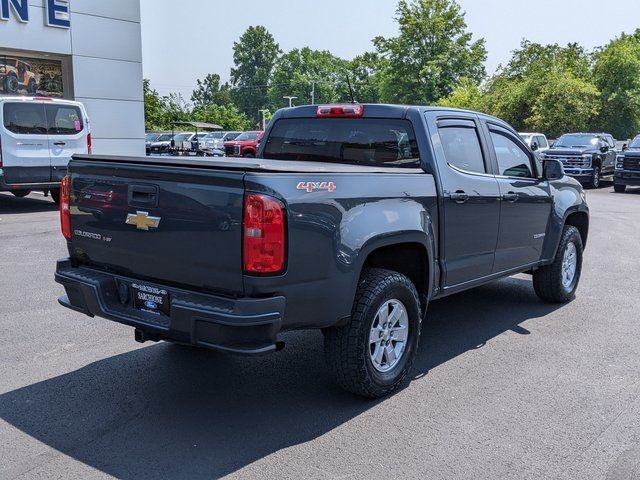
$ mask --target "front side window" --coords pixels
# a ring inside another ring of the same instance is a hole
[[[439,133],[446,160],[449,165],[464,172],[475,173],[486,173],[486,168],[478,135],[475,128],[453,126],[449,127],[440,128]]]
[[[281,119],[276,122],[267,140],[263,158],[285,160],[326,162],[387,167],[410,168],[420,167],[420,158],[414,131],[410,121],[401,119],[347,118],[305,118],[301,119]]]
[[[47,125],[44,105],[37,103],[26,103],[20,102],[18,103],[5,103],[3,110],[3,118],[4,126],[8,131],[18,134],[47,135]]]
[[[497,159],[499,170],[499,175],[509,177],[513,177],[534,178],[534,175],[530,157],[521,147],[512,140],[503,134],[491,131],[491,136]]]
[[[539,136],[538,139],[538,144],[539,148],[546,148],[548,147],[548,143],[545,137],[543,136]]]
[[[71,105],[63,105],[49,104],[45,106],[48,124],[48,130],[50,135],[75,135],[81,132],[84,127],[81,111],[79,107]]]

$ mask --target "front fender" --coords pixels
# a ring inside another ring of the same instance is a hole
[[[550,182],[550,189],[553,200],[553,208],[552,208],[543,249],[543,255],[542,260],[544,264],[548,264],[554,261],[562,234],[563,229],[569,216],[574,213],[581,212],[589,214],[589,209],[587,204],[583,197],[583,190],[581,185],[576,180],[566,176],[562,180]]]

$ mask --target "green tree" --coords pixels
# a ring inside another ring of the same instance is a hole
[[[233,105],[220,105],[213,103],[205,107],[195,108],[191,116],[192,120],[220,125],[226,130],[246,130],[251,126],[248,118]]]
[[[399,0],[396,19],[399,24],[400,33],[398,37],[390,38],[377,37],[374,42],[379,54],[388,61],[381,87],[381,101],[411,104],[430,104],[450,95],[463,77],[478,83],[485,77],[484,62],[487,56],[484,40],[473,41],[472,34],[468,32],[464,13],[455,0]]]
[[[315,83],[315,103],[329,103],[348,99],[348,89],[346,83],[348,72],[348,62],[334,56],[329,51],[317,51],[306,47],[301,49],[295,49],[283,55],[277,60],[272,77],[272,84],[269,90],[269,102],[274,110],[289,105],[283,96],[295,96],[297,104],[311,104],[312,81]]]
[[[381,94],[382,80],[384,77],[384,72],[388,62],[378,54],[374,52],[368,52],[354,58],[349,64],[348,68],[354,91],[356,100],[363,103],[379,103],[381,100]]]
[[[144,79],[143,82],[144,106],[145,116],[145,127],[146,131],[159,130],[166,128],[165,126],[166,104],[164,100],[155,89],[151,89],[150,79]]]
[[[236,106],[255,123],[261,119],[258,110],[265,108],[268,103],[268,88],[274,66],[280,52],[279,46],[264,26],[252,26],[247,29],[233,47],[235,67],[231,71],[231,79],[233,99]]]
[[[197,82],[198,87],[193,91],[191,98],[194,108],[203,108],[212,105],[231,105],[232,103],[230,85],[226,83],[221,85],[220,75],[216,74],[209,74],[202,80],[198,79]]]
[[[437,105],[453,108],[457,108],[483,112],[487,112],[486,96],[476,82],[465,78],[460,83],[449,96],[439,101]]]
[[[598,127],[611,133],[618,138],[630,138],[640,132],[640,28],[632,35],[624,34],[612,41],[595,55],[594,80],[601,93],[602,106],[598,121]]]

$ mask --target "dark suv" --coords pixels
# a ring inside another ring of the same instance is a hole
[[[566,174],[575,178],[590,188],[599,188],[603,177],[613,177],[615,169],[616,152],[616,142],[612,135],[604,133],[572,133],[562,135],[549,150],[540,155],[544,159],[557,159],[563,163]]]
[[[615,170],[614,189],[616,193],[625,193],[627,186],[640,186],[640,135],[637,135],[628,146],[623,147],[623,152],[617,155]]]

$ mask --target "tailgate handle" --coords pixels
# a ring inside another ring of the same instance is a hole
[[[141,185],[130,185],[128,191],[128,202],[130,206],[157,207],[158,205],[158,194],[159,190],[157,186]]]

